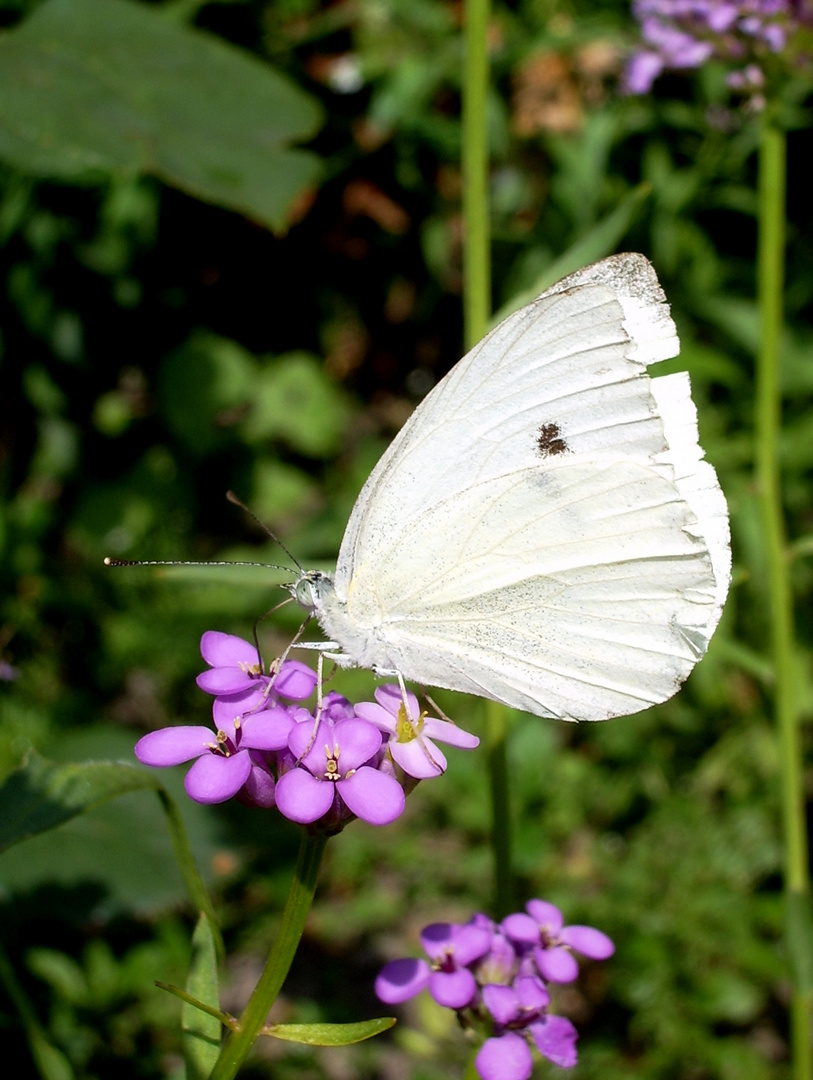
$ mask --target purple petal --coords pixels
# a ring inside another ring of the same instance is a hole
[[[294,721],[282,707],[274,707],[245,717],[241,724],[240,747],[262,750],[277,750],[286,747]]]
[[[453,972],[433,971],[430,975],[428,987],[431,995],[436,1002],[445,1007],[456,1009],[464,1008],[472,1001],[477,991],[477,984],[472,973],[466,967]]]
[[[296,725],[291,731],[288,744],[291,751],[316,777],[324,774],[327,755],[334,756],[338,747],[340,771],[343,776],[364,764],[376,754],[381,745],[382,737],[378,729],[366,721],[354,718],[342,720],[332,726],[323,719],[320,721],[314,738],[310,726],[306,723]],[[313,738],[313,745],[307,749]]]
[[[588,926],[575,925],[565,927],[560,934],[560,940],[580,954],[595,960],[603,960],[613,955],[615,949],[614,944],[609,937],[597,929]]]
[[[251,761],[248,752],[239,752],[228,757],[218,754],[208,754],[198,759],[188,772],[185,779],[185,788],[189,796],[196,801],[205,804],[220,803],[234,796],[247,780],[251,770]]]
[[[553,947],[547,949],[539,948],[535,950],[534,956],[538,970],[542,977],[549,982],[566,983],[574,981],[578,975],[578,964],[570,952],[562,947]]]
[[[236,636],[217,631],[206,631],[201,638],[201,653],[205,661],[212,667],[238,666],[244,664],[250,666],[258,666],[260,661],[256,646]]]
[[[435,778],[445,772],[447,764],[444,754],[428,740],[419,737],[405,743],[394,740],[389,743],[388,747],[393,759],[403,770],[407,775],[419,779]]]
[[[396,684],[385,684],[376,688],[374,695],[378,703],[397,720],[402,705],[404,701],[400,686]],[[414,721],[418,719],[421,711],[417,697],[407,690],[406,699],[409,712],[409,718]]]
[[[355,711],[357,717],[363,719],[389,734],[394,734],[396,730],[396,722],[395,717],[379,704],[372,702],[361,702],[356,704]]]
[[[710,8],[706,16],[710,29],[717,33],[722,33],[729,29],[736,20],[739,13],[739,5],[734,3],[720,3]]]
[[[762,28],[761,36],[771,51],[775,52],[779,52],[784,49],[786,41],[786,33],[784,28],[778,25],[769,25]]]
[[[333,783],[318,780],[305,769],[297,767],[281,776],[277,782],[275,793],[277,807],[284,816],[293,821],[303,824],[309,824],[324,816],[332,806],[335,793]]]
[[[267,707],[274,703],[273,695],[268,696],[265,692],[266,688],[259,680],[252,680],[251,687],[235,694],[218,695],[213,703],[213,715],[216,728],[220,728],[225,720],[234,720],[257,708]]]
[[[624,89],[626,93],[634,95],[648,93],[651,89],[655,78],[660,75],[664,68],[663,62],[658,54],[650,51],[643,51],[632,56],[628,62],[624,77]]]
[[[335,691],[331,691],[325,697],[323,701],[323,718],[334,724],[341,720],[352,719],[355,715],[354,707],[347,698]]]
[[[577,1062],[577,1053],[575,1044],[578,1038],[578,1033],[570,1021],[563,1017],[555,1016],[548,1016],[542,1020],[531,1023],[530,1028],[537,1050],[556,1065],[566,1068],[575,1066]]]
[[[240,795],[245,797],[248,802],[255,806],[266,808],[273,808],[275,804],[275,780],[263,762],[255,760],[253,756],[249,755],[251,759],[251,771],[245,783],[241,789]]]
[[[304,765],[310,768],[312,763],[312,772],[321,774],[324,770],[325,754],[325,744],[333,748],[332,732],[331,727],[323,721],[319,722],[314,731],[314,719],[308,714],[302,721],[298,721],[289,733],[288,747],[296,760],[302,759]]]
[[[463,730],[455,724],[427,716],[424,722],[422,731],[423,735],[455,747],[469,749],[476,748],[479,744],[479,738]]]
[[[279,673],[274,681],[273,688],[275,692],[288,699],[297,701],[306,699],[313,693],[317,679],[317,673],[307,665],[299,661],[288,660],[283,663]]]
[[[383,825],[391,823],[403,812],[405,803],[405,794],[399,783],[393,778],[370,767],[363,766],[350,777],[338,782],[336,786],[342,799],[350,811],[357,817],[373,825]]]
[[[509,986],[494,984],[487,984],[481,990],[484,1006],[498,1024],[504,1026],[518,1017],[520,1010],[520,1005],[517,993]]]
[[[341,749],[340,762],[341,769],[344,776],[349,770],[357,769],[371,759],[378,751],[382,742],[381,732],[373,725],[366,721],[354,718],[339,721],[334,728],[334,737]]]
[[[510,940],[522,945],[532,946],[540,943],[541,936],[538,922],[528,914],[519,912],[509,915],[502,921],[501,926],[504,933]]]
[[[517,952],[513,943],[498,930],[492,930],[488,953],[477,961],[477,975],[478,981],[481,985],[491,983],[501,985],[508,985],[511,981],[513,973],[517,963]]]
[[[382,969],[375,981],[375,992],[380,1000],[388,1004],[399,1004],[415,996],[428,985],[431,970],[425,960],[404,958],[390,962]]]
[[[553,937],[557,937],[563,925],[563,917],[561,911],[553,904],[543,900],[533,899],[526,904],[526,911],[535,919],[543,934]]]
[[[209,752],[209,747],[216,745],[215,733],[211,728],[200,726],[176,726],[157,730],[144,736],[135,744],[134,754],[141,763],[152,766],[172,766],[186,762]]]
[[[542,981],[539,977],[522,975],[515,980],[514,987],[522,1009],[526,1011],[534,1011],[547,1007],[550,1002],[550,994]]]
[[[487,1039],[478,1052],[475,1061],[476,1071],[483,1080],[527,1080],[531,1076],[533,1061],[530,1049],[522,1037],[512,1032],[507,1032],[501,1036]]]
[[[452,932],[451,945],[455,964],[460,967],[470,964],[484,956],[491,948],[493,933],[481,926],[469,924],[458,926],[452,925]],[[426,948],[430,941],[427,932],[430,928],[425,928],[422,934],[422,941]],[[434,924],[439,927],[444,924]]]
[[[714,50],[713,45],[709,42],[702,42],[688,39],[676,47],[675,51],[669,58],[669,63],[676,68],[694,68],[702,66],[706,61],[712,57]]]
[[[420,935],[422,945],[430,959],[435,960],[442,959],[453,947],[455,935],[461,929],[457,924],[445,923],[432,923],[423,928]]]
[[[251,674],[235,666],[212,668],[196,676],[196,682],[199,688],[205,692],[217,695],[236,694],[242,691],[256,687],[260,676]],[[264,683],[268,683],[264,676],[263,678]]]
[[[492,935],[496,933],[497,927],[493,920],[487,915],[478,912],[473,915],[469,921],[470,925],[486,930]]]

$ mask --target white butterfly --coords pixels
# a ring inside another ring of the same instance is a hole
[[[478,694],[540,716],[596,721],[641,710],[672,696],[704,653],[719,619],[730,580],[729,514],[713,468],[703,459],[687,373],[650,379],[645,366],[677,355],[680,343],[654,270],[644,256],[624,253],[572,274],[500,324],[449,372],[417,408],[364,484],[347,525],[334,578],[315,570],[303,574],[291,591],[340,648],[344,662],[433,686]]]

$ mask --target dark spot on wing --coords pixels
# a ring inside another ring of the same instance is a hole
[[[557,423],[552,422],[541,425],[537,440],[537,445],[539,453],[543,458],[563,454],[570,449],[561,434],[561,429]]]

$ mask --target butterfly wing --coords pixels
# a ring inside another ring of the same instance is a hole
[[[359,664],[398,670],[415,681],[478,693],[541,714],[591,720],[633,711],[670,696],[703,652],[720,614],[729,576],[727,512],[714,471],[702,458],[686,376],[650,381],[645,366],[678,352],[677,336],[654,272],[642,255],[623,255],[603,261],[568,278],[498,326],[447,375],[419,406],[372,473],[354,508],[340,552],[334,591],[318,614],[323,626]]]

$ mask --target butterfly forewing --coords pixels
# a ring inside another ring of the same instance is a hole
[[[671,696],[705,649],[728,589],[728,514],[713,469],[702,460],[687,378],[649,379],[645,365],[675,354],[679,344],[654,272],[642,255],[617,256],[573,275],[501,324],[455,367],[422,402],[370,476],[354,508],[341,549],[334,589],[317,612],[323,627],[360,664],[393,670],[422,683],[479,693],[540,714],[590,720],[634,711]]]

